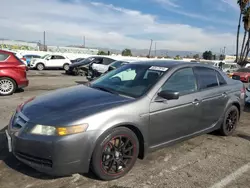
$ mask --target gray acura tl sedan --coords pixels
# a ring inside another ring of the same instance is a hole
[[[56,176],[63,176],[75,173],[86,173],[91,169],[101,180],[112,180],[123,176],[130,171],[138,158],[143,159],[147,153],[156,149],[206,133],[216,130],[220,131],[222,135],[231,135],[235,129],[244,106],[245,90],[243,83],[229,78],[221,71],[208,65],[195,63],[156,61],[137,62],[125,65],[102,76],[96,80],[86,85],[82,85],[61,89],[33,98],[18,106],[10,121],[6,134],[8,139],[9,150],[21,161],[41,172]]]

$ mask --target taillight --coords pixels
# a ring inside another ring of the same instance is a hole
[[[241,93],[244,94],[246,93],[246,89],[244,85],[243,86],[241,89]]]
[[[21,59],[24,61],[26,61],[26,58],[22,57]]]

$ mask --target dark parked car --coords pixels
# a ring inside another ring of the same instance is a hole
[[[242,82],[228,78],[226,74],[217,69],[210,66],[194,63],[185,63],[166,61],[147,61],[143,62],[130,63],[108,73],[96,80],[88,84],[88,86],[82,85],[61,89],[33,98],[18,106],[10,121],[6,134],[8,139],[9,150],[21,161],[41,172],[58,176],[76,173],[86,173],[91,168],[98,177],[104,180],[112,180],[123,176],[130,171],[139,156],[142,160],[150,151],[218,129],[222,135],[231,135],[235,130],[244,106],[245,90]]]
[[[104,68],[108,65],[115,61],[114,59],[100,56],[91,56],[79,62],[73,63],[69,66],[69,70],[66,71],[66,74],[73,75],[80,75],[85,76],[87,73],[90,67],[92,67],[93,63],[94,65],[98,65],[98,69],[99,68],[105,67]]]
[[[118,68],[123,65],[130,63],[126,61],[115,61],[108,66],[106,71],[104,70],[103,72],[105,73],[101,73],[91,67],[89,67],[89,69],[86,75],[87,79],[90,81],[91,81],[98,78],[99,77],[113,70]]]
[[[84,60],[86,58],[78,58],[71,60],[72,63],[76,63]]]
[[[29,82],[27,78],[27,73],[26,75],[27,68],[25,64],[12,52],[1,50],[0,51],[0,95],[4,96],[5,95],[10,95],[14,93],[17,89],[23,88],[28,86]]]

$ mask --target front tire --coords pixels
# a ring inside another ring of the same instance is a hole
[[[44,64],[40,63],[39,62],[36,66],[37,70],[41,71],[44,70],[45,67]]]
[[[124,127],[120,127],[111,130],[103,135],[98,140],[92,156],[91,167],[93,171],[97,176],[99,178],[103,180],[113,180],[122,177],[130,171],[134,165],[137,159],[139,151],[139,143],[136,135],[129,129]]]
[[[12,79],[7,77],[4,77],[0,78],[0,96],[4,96],[11,95],[15,92],[17,87],[16,82]]]
[[[238,123],[239,117],[239,111],[237,107],[233,105],[234,106],[232,106],[226,111],[223,123],[220,130],[221,135],[225,136],[229,136],[232,135],[236,128]]]

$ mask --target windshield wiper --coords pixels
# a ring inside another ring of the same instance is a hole
[[[114,94],[119,95],[118,93],[111,89],[101,86],[92,86],[90,87],[94,88],[107,92]]]

